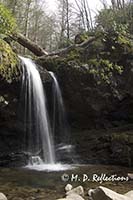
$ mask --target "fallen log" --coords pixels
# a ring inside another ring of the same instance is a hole
[[[16,41],[24,47],[31,51],[31,52],[37,56],[42,56],[46,55],[45,56],[49,54],[41,47],[34,42],[27,38],[23,35],[19,33],[16,33],[11,36],[10,37],[14,40]]]
[[[76,48],[87,48],[89,44],[96,40],[99,37],[91,37],[87,40],[79,44],[74,44],[62,49],[60,49],[60,50],[49,53],[47,52],[41,47],[34,42],[27,38],[23,35],[19,33],[16,33],[9,37],[16,41],[24,47],[31,51],[34,54],[39,57],[45,58],[47,56],[63,56],[69,53],[70,51],[75,49]]]

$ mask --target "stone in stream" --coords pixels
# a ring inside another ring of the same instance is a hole
[[[56,199],[59,200],[66,200],[66,198],[59,198],[61,199]]]
[[[76,194],[74,194],[74,193],[69,195],[65,198],[57,199],[60,200],[84,200],[80,195]]]
[[[85,199],[81,196],[84,196],[84,190],[82,186],[79,186],[75,188],[73,188],[71,184],[67,184],[65,187],[66,194],[66,198],[57,199],[60,200],[83,200]]]
[[[66,200],[84,200],[83,197],[82,197],[79,195],[75,193],[73,193],[69,194],[67,197],[66,195]]]
[[[132,194],[133,191],[129,191],[131,192],[124,194],[126,195],[122,195],[111,190],[105,187],[99,186],[98,188],[89,190],[89,192],[88,193],[91,200],[133,200],[133,195],[132,197],[133,192]]]
[[[128,172],[128,176],[130,180],[133,180],[133,174],[129,173]]]
[[[74,188],[67,192],[66,191],[66,196],[70,196],[72,194],[76,194],[82,196],[84,196],[84,190],[82,186],[77,186],[79,187]]]
[[[7,200],[7,197],[2,193],[0,193],[0,200]]]
[[[131,191],[130,191],[123,195],[129,197],[131,199],[132,198],[133,200],[133,190]]]
[[[65,187],[65,191],[68,192],[71,190],[73,189],[71,188],[73,188],[71,184],[67,184]]]

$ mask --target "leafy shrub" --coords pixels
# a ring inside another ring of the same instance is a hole
[[[123,67],[113,63],[108,60],[102,59],[91,59],[90,61],[89,59],[89,64],[90,68],[89,73],[93,74],[96,79],[97,79],[97,83],[99,84],[103,81],[107,83],[108,84],[110,84],[114,73],[115,71],[117,74],[121,74],[123,71]]]

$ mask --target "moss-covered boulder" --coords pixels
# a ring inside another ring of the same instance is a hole
[[[16,31],[17,25],[16,26],[16,21],[11,12],[1,3],[0,4],[0,34],[2,34],[7,35],[12,33]]]
[[[8,43],[1,39],[0,40],[0,166],[2,166],[11,163],[11,159],[10,155],[11,153],[20,151],[21,144],[19,141],[23,141],[19,138],[22,137],[23,139],[23,127],[19,121],[18,109],[19,107],[19,100],[21,87],[21,83],[19,79],[19,64],[17,55],[14,53],[11,47]]]
[[[18,61],[17,55],[14,53],[12,49],[8,43],[1,39],[0,40],[0,77],[5,80],[9,82],[11,82],[18,77],[19,74]]]

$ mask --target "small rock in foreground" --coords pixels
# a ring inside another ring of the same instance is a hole
[[[81,196],[84,196],[84,190],[82,186],[77,186],[79,187],[74,188],[71,190],[67,192],[66,193],[67,197],[68,196],[72,194],[77,194]]]
[[[0,193],[0,200],[7,200],[7,197],[2,193]]]
[[[80,195],[73,193],[69,195],[66,197],[66,200],[84,200]]]
[[[68,192],[71,190],[73,189],[71,188],[73,188],[71,184],[67,184],[65,187],[65,191]]]
[[[123,195],[126,196],[133,199],[133,190],[131,191],[130,191]]]
[[[57,199],[60,200],[84,200],[80,195],[76,194],[72,194],[70,195],[65,198]]]
[[[84,190],[82,186],[79,186],[75,188],[73,188],[71,184],[67,184],[65,188],[66,194],[66,198],[57,199],[60,200],[83,200],[85,199],[81,196],[84,196]]]
[[[133,193],[132,193],[133,191],[131,191],[124,195],[117,193],[105,187],[99,186],[98,188],[89,190],[89,192],[88,193],[91,200],[133,200],[133,197],[131,196]]]
[[[133,180],[133,174],[129,173],[128,172],[128,176],[130,180]]]

